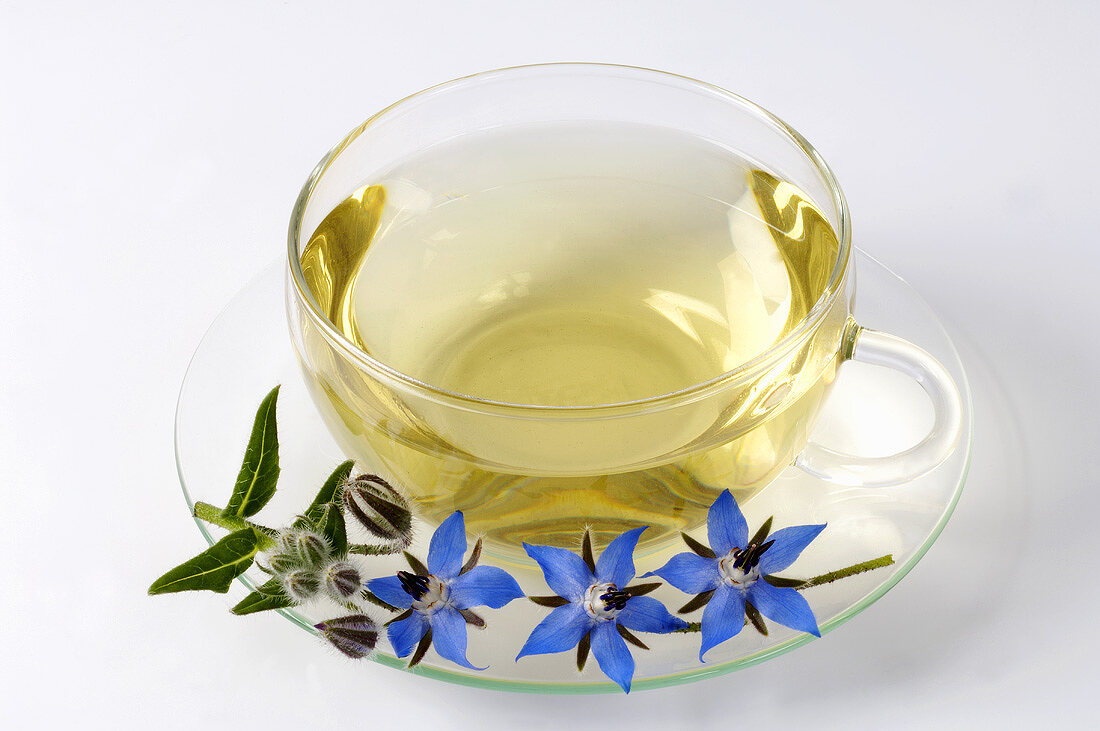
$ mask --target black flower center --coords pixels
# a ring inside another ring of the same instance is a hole
[[[585,593],[582,605],[589,616],[593,619],[600,621],[610,621],[625,607],[631,596],[628,592],[619,590],[615,584],[610,582],[602,582],[590,585]]]
[[[753,543],[743,549],[735,549],[732,553],[732,568],[739,569],[746,572],[756,567],[764,553],[773,545],[774,541],[768,541],[760,545]]]
[[[628,592],[617,589],[614,584],[611,584],[605,593],[600,594],[599,598],[604,604],[605,611],[615,611],[622,610],[631,596]]]
[[[398,571],[397,575],[403,589],[407,593],[415,600],[421,600],[429,590],[429,577],[418,575],[403,571]]]

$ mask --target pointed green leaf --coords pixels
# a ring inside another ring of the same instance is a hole
[[[277,577],[266,582],[236,605],[231,610],[234,614],[243,615],[269,610],[286,608],[294,605],[294,601],[289,598],[283,590],[281,582]]]
[[[579,672],[583,671],[590,651],[591,638],[590,633],[586,633],[581,639],[577,646],[577,652],[576,665]]]
[[[702,557],[713,559],[717,557],[712,549],[706,546],[686,533],[681,531],[681,537],[690,550]]]
[[[662,585],[662,582],[649,582],[651,583],[638,584],[625,587],[624,591],[628,593],[633,597],[646,595],[658,588]]]
[[[477,566],[482,551],[483,541],[481,537],[479,537],[476,542],[468,560],[463,565],[460,570],[460,574],[465,574]]]
[[[337,493],[343,482],[349,477],[354,464],[354,460],[348,460],[339,465],[326,481],[305,513],[305,517],[315,524],[320,520],[322,510],[327,503],[339,502],[340,497]]]
[[[750,546],[754,544],[758,546],[763,545],[769,535],[773,521],[773,516],[767,519],[759,528],[752,538],[748,541]]]
[[[291,528],[300,531],[304,531],[317,532],[316,524],[311,520],[307,519],[304,515],[300,515],[291,523]]]
[[[458,611],[467,623],[478,628],[484,628],[486,625],[485,621],[481,616],[469,609],[459,609]]]
[[[593,573],[596,572],[591,533],[586,527],[582,541],[582,557],[589,570]]]
[[[677,610],[677,614],[684,614],[692,612],[706,605],[714,595],[715,590],[708,590],[697,595],[687,602],[687,603]]]
[[[767,575],[763,577],[765,581],[773,586],[784,588],[792,588],[799,589],[804,588],[807,582],[804,580],[793,579],[772,575]]]
[[[168,572],[155,581],[148,590],[150,595],[192,590],[207,590],[226,593],[233,580],[249,568],[258,549],[258,537],[250,527],[230,534],[207,550]]]
[[[390,619],[383,624],[387,627],[391,624],[405,620],[413,614],[415,610],[411,608],[405,610],[396,616]]]
[[[415,574],[423,576],[429,575],[430,573],[424,564],[417,558],[407,551],[403,551],[403,554]]]
[[[269,501],[275,491],[280,470],[279,463],[276,417],[276,403],[279,390],[277,385],[263,400],[256,414],[252,432],[231,499],[223,512],[223,516],[245,518],[255,514]]]
[[[432,629],[429,627],[426,633],[420,641],[406,668],[411,668],[417,665],[424,657],[432,642]]]
[[[745,604],[746,617],[749,623],[763,636],[768,636],[768,629],[762,616],[752,603],[747,601]]]
[[[318,531],[328,542],[333,556],[340,557],[345,557],[348,551],[348,542],[346,532],[346,526],[341,507],[335,503],[328,503],[320,507],[319,516],[315,523]]]
[[[639,638],[631,632],[624,626],[616,622],[615,626],[621,636],[629,643],[644,650],[650,650],[650,647],[647,645]]]

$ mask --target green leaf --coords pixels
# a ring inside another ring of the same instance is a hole
[[[319,523],[322,511],[327,504],[339,501],[338,491],[341,485],[349,476],[354,464],[354,460],[348,460],[338,466],[325,482],[312,503],[304,514],[306,518],[315,524]]]
[[[294,601],[287,596],[283,590],[281,582],[277,577],[266,582],[233,607],[231,611],[238,615],[245,615],[257,612],[290,607],[294,605]]]
[[[148,590],[151,595],[193,590],[207,590],[223,593],[227,592],[233,580],[249,568],[258,549],[258,536],[253,529],[247,528],[228,535],[210,548],[181,565],[169,571],[154,582]]]
[[[468,560],[463,565],[460,570],[460,575],[468,572],[477,566],[479,560],[481,555],[483,544],[483,540],[480,536],[476,542]]]
[[[615,626],[621,636],[629,643],[644,650],[650,650],[650,647],[641,640],[624,626],[616,622]]]
[[[751,602],[746,601],[745,605],[746,617],[749,623],[763,636],[768,636],[768,629],[761,614]]]
[[[582,545],[582,558],[589,570],[594,574],[596,570],[592,542],[591,533],[587,528],[583,534]]]
[[[706,605],[714,595],[715,590],[709,590],[698,594],[677,610],[677,614],[686,614],[694,611]]]
[[[335,503],[328,503],[320,507],[320,512],[315,524],[319,533],[327,540],[333,555],[339,557],[345,556],[348,551],[348,542],[346,532],[346,526],[341,507]]]
[[[702,557],[713,559],[717,557],[712,549],[704,545],[686,533],[681,531],[681,537],[690,550]]]
[[[767,575],[763,577],[766,582],[776,587],[802,589],[807,582],[804,580],[794,579],[771,575]]]
[[[663,582],[652,582],[650,583],[639,584],[625,587],[625,591],[633,597],[645,595],[653,591],[661,586]]]
[[[426,566],[408,551],[403,551],[403,554],[415,574],[422,576],[426,576],[430,574]]]
[[[579,672],[583,671],[590,651],[591,636],[590,633],[586,633],[581,639],[577,646],[577,652],[576,665]]]
[[[427,631],[420,641],[409,662],[406,668],[411,668],[417,665],[424,657],[432,642],[432,629],[429,627]]]
[[[263,400],[256,414],[252,432],[232,496],[222,516],[246,518],[260,511],[274,494],[280,472],[276,418],[276,403],[279,390],[277,385]]]
[[[774,516],[770,517],[762,524],[754,535],[749,541],[750,546],[754,544],[761,545],[765,542],[770,532]]]

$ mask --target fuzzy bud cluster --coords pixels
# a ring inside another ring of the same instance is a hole
[[[267,558],[272,573],[280,580],[285,594],[299,604],[314,598],[322,591],[338,603],[349,599],[361,588],[362,582],[358,570],[345,559],[334,556],[331,546],[322,535],[299,524],[282,532],[275,552]]]

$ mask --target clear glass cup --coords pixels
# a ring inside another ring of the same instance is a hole
[[[417,500],[419,515],[436,523],[455,510],[464,510],[469,531],[482,534],[497,553],[518,552],[521,541],[571,546],[586,525],[601,542],[628,528],[648,524],[645,541],[651,545],[704,522],[707,508],[721,490],[729,489],[742,504],[792,464],[826,480],[850,485],[880,486],[905,482],[933,469],[954,450],[962,431],[962,400],[948,373],[929,355],[908,341],[859,327],[851,314],[855,285],[850,265],[850,223],[844,197],[831,171],[807,141],[775,116],[737,95],[692,79],[640,68],[590,64],[550,64],[492,71],[441,84],[393,104],[359,126],[325,156],[307,180],[293,210],[289,235],[287,303],[292,338],[311,394],[328,427],[347,454],[391,478]],[[500,402],[454,392],[408,375],[357,347],[330,320],[329,308],[315,295],[333,285],[323,260],[301,264],[306,243],[332,209],[375,176],[432,145],[481,129],[566,121],[643,123],[678,130],[728,147],[803,192],[836,234],[838,246],[823,263],[829,283],[799,324],[765,352],[716,377],[673,392],[638,400],[598,405],[552,406]],[[912,376],[927,391],[935,409],[935,425],[922,442],[894,456],[870,458],[842,454],[809,441],[810,432],[840,365],[849,358],[893,368]]]

